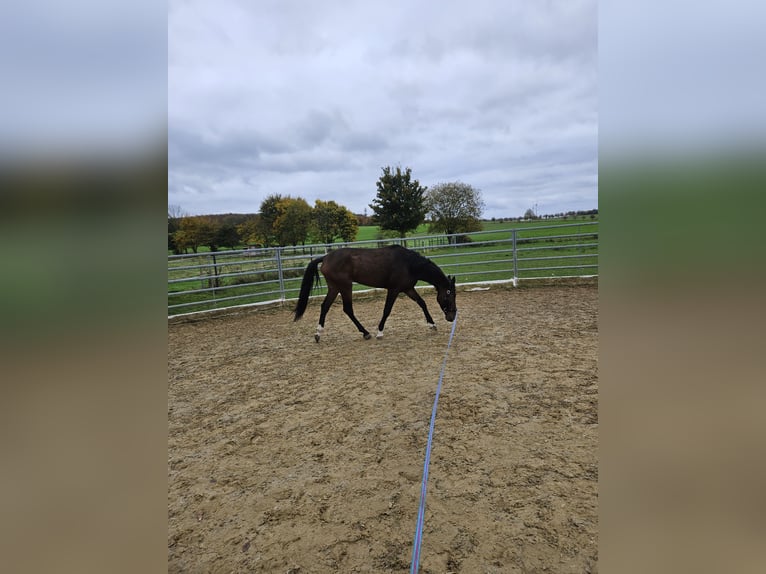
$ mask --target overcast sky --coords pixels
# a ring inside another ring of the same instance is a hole
[[[384,165],[409,167],[423,186],[459,180],[481,190],[486,206],[484,217],[520,216],[530,206],[542,214],[598,207],[597,4],[595,0],[438,2],[325,0],[321,2],[273,0],[170,0],[168,22],[168,202],[191,214],[258,212],[261,201],[271,193],[305,198],[312,206],[316,199],[333,200],[361,214],[376,195],[376,182]]]

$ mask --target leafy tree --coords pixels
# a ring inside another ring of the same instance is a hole
[[[175,236],[175,232],[178,231],[181,219],[185,216],[180,206],[170,204],[168,207],[168,250],[172,250],[174,254],[180,254],[182,250],[176,243]]]
[[[279,246],[290,245],[295,245],[305,242],[308,235],[311,222],[311,216],[312,210],[308,203],[302,198],[291,198],[289,196],[280,200],[276,205],[277,215],[273,225],[273,232]]]
[[[317,199],[312,212],[312,233],[318,242],[325,243],[332,243],[338,234],[338,214],[340,210],[340,206],[334,201],[324,201]]]
[[[262,242],[265,246],[269,246],[278,243],[275,229],[276,229],[275,223],[280,213],[278,206],[280,202],[285,198],[278,194],[274,194],[265,198],[261,203],[259,216],[257,224],[258,227],[257,232]]]
[[[168,219],[168,250],[170,250],[175,254],[180,254],[181,250],[178,245],[176,241],[175,234],[178,230],[179,226],[179,221],[169,216]]]
[[[261,234],[260,215],[256,215],[250,217],[236,227],[237,231],[242,243],[247,245],[260,244],[265,244],[265,239]]]
[[[347,242],[351,242],[356,239],[358,232],[358,219],[352,212],[345,208],[341,214],[339,224],[339,234],[343,241]]]
[[[410,167],[403,172],[399,166],[394,173],[391,166],[382,168],[383,174],[377,182],[377,196],[369,206],[374,211],[373,220],[383,230],[389,230],[398,232],[400,237],[405,237],[406,233],[415,229],[424,221],[426,211],[423,196],[427,188],[420,185],[418,180],[412,180]]]
[[[484,206],[480,191],[467,184],[458,181],[438,184],[428,190],[425,196],[425,205],[431,221],[428,229],[433,232],[441,232],[448,234],[464,233],[481,230],[481,217]]]
[[[198,231],[200,243],[203,245],[207,245],[212,252],[217,251],[219,246],[216,240],[217,234],[220,226],[213,217],[207,216],[198,216]]]
[[[530,220],[537,219],[537,216],[534,211],[530,208],[528,209],[527,209],[524,215],[524,219]]]
[[[356,237],[358,229],[358,223],[355,215],[349,211],[346,207],[340,205],[333,201],[328,201],[316,200],[315,205],[312,211],[312,232],[319,242],[326,243],[333,243],[337,237],[341,237],[345,241],[353,241]]]
[[[235,225],[230,224],[220,224],[215,231],[213,240],[215,245],[221,247],[226,247],[233,249],[238,246],[241,242],[240,236]]]
[[[260,244],[265,246],[280,245],[295,245],[306,242],[311,221],[311,208],[303,198],[295,198],[274,194],[267,197],[262,201],[259,214],[238,225],[237,230],[242,241],[248,244]]]
[[[212,241],[214,230],[212,224],[206,218],[198,216],[189,216],[181,218],[177,229],[173,235],[174,242],[179,251],[185,251],[190,248],[196,254],[200,245],[209,245]]]

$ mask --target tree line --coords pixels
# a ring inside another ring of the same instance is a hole
[[[356,238],[358,227],[357,217],[345,207],[333,201],[316,200],[313,208],[302,198],[273,194],[262,201],[259,213],[243,215],[232,214],[221,216],[206,215],[202,216],[183,215],[175,205],[168,210],[168,249],[177,254],[191,251],[196,254],[200,246],[206,246],[212,251],[227,248],[233,249],[243,245],[268,247],[304,244],[308,241],[318,243],[331,243],[338,239],[350,242]]]
[[[515,218],[508,218],[508,220],[521,221],[526,221],[544,219],[566,219],[569,217],[577,217],[590,216],[591,219],[595,219],[598,214],[598,209],[584,210],[573,210],[565,212],[561,212],[550,214],[546,214],[538,215],[532,208],[528,208],[523,217]]]
[[[258,214],[217,216],[184,216],[178,206],[170,206],[168,212],[168,249],[178,254],[190,251],[196,253],[200,246],[207,246],[212,252],[222,248],[235,248],[241,245],[282,246],[311,243],[332,243],[339,239],[345,242],[354,242],[360,225],[378,225],[382,230],[394,233],[403,238],[428,219],[430,232],[450,234],[464,233],[481,230],[481,216],[484,206],[479,190],[459,181],[438,184],[429,189],[413,178],[411,168],[386,166],[376,184],[377,193],[371,205],[372,216],[354,214],[344,206],[332,201],[316,200],[312,208],[305,199],[275,194],[263,199]]]

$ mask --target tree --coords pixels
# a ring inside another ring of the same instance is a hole
[[[449,235],[481,230],[481,217],[484,206],[480,191],[467,184],[457,181],[458,182],[442,183],[438,184],[428,190],[425,196],[425,205],[431,221],[428,229],[432,232],[442,232]]]
[[[182,250],[177,244],[175,238],[175,232],[178,231],[181,219],[185,216],[180,206],[169,204],[168,207],[168,250],[172,250],[174,254],[180,254]]]
[[[260,207],[260,211],[257,223],[257,232],[264,246],[270,246],[278,242],[275,231],[275,222],[279,214],[278,204],[285,198],[278,194],[274,194],[265,198],[262,202]]]
[[[303,198],[293,198],[288,196],[279,201],[276,205],[277,216],[273,224],[273,232],[279,246],[290,245],[296,245],[300,243],[305,243],[311,222],[311,208]]]
[[[355,215],[349,211],[346,207],[340,205],[333,201],[324,201],[316,199],[314,207],[312,211],[312,232],[319,242],[326,243],[333,243],[337,237],[341,237],[345,241],[349,242],[355,240],[358,229],[358,223]]]
[[[537,219],[537,217],[534,211],[530,208],[528,209],[527,209],[524,215],[524,219],[530,220]]]
[[[226,247],[233,249],[239,245],[241,241],[239,234],[235,225],[228,223],[220,224],[215,231],[213,241],[216,246],[222,247]]]
[[[260,215],[256,215],[248,218],[235,227],[242,242],[246,245],[253,245],[257,244],[264,245],[265,241],[261,233]]]
[[[373,222],[379,225],[382,230],[390,230],[398,232],[400,237],[405,237],[406,233],[416,229],[424,220],[426,211],[423,196],[428,187],[420,186],[419,181],[411,179],[411,170],[408,166],[404,172],[398,166],[394,174],[390,166],[382,168],[383,174],[377,182],[377,196],[369,206],[373,211]]]
[[[186,216],[186,214],[180,206],[175,204],[168,204],[168,219],[172,219],[177,220],[182,218]]]
[[[317,199],[312,212],[312,233],[318,242],[323,243],[333,243],[335,238],[338,234],[338,215],[340,206],[335,201],[324,201]]]
[[[198,231],[200,244],[208,246],[211,252],[214,252],[218,250],[219,245],[216,240],[217,234],[220,226],[214,218],[210,216],[198,216]]]
[[[355,214],[345,208],[341,215],[339,225],[339,234],[342,240],[346,242],[351,242],[356,239],[358,232],[358,220]]]
[[[214,230],[209,220],[203,217],[196,216],[181,217],[177,230],[173,234],[173,239],[178,250],[186,252],[189,247],[196,254],[200,245],[209,245],[212,241]]]

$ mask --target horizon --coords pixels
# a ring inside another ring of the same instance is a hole
[[[238,216],[243,216],[247,217],[260,215],[260,212],[220,212],[218,213],[209,213],[191,214],[185,213],[176,217],[179,219],[185,217],[215,217]],[[565,212],[545,213],[536,213],[534,216],[540,218],[545,217],[552,217],[576,215],[589,215],[593,212],[598,213],[598,206],[593,208],[577,210],[570,210]],[[524,214],[517,216],[496,216],[488,217],[482,216],[479,221],[489,221],[505,219],[519,219],[524,218]],[[374,216],[361,213],[351,212],[354,216],[371,218]],[[431,222],[427,218],[423,222]]]

